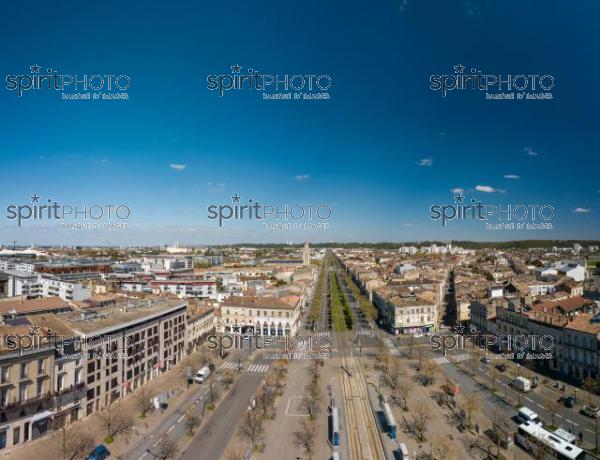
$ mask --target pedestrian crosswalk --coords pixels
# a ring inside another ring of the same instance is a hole
[[[252,364],[247,368],[247,372],[256,373],[263,373],[267,371],[270,365]],[[225,361],[220,367],[224,369],[237,370],[238,368],[238,361]],[[242,370],[244,367],[242,364]]]
[[[258,373],[262,373],[266,372],[269,367],[269,365],[265,365],[253,364],[248,368],[248,372]]]
[[[315,337],[317,337],[326,336],[331,337],[331,333],[329,332],[316,332],[312,335]]]
[[[225,361],[222,365],[221,368],[228,369],[237,370],[238,368],[238,362],[229,361]]]
[[[463,354],[447,356],[441,356],[436,358],[432,358],[430,361],[436,364],[441,365],[449,364],[453,362],[456,363],[471,359],[470,354],[466,353]]]

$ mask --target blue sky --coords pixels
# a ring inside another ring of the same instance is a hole
[[[592,76],[598,72],[596,20],[600,9],[598,2],[395,0],[367,5],[363,2],[303,2],[300,7],[272,1],[219,4],[108,2],[81,7],[79,2],[12,2],[4,6],[1,20],[0,105],[2,167],[0,241],[5,244],[15,239],[24,244],[151,244],[177,241],[197,244],[239,242],[327,241],[494,240],[533,238],[599,238],[600,217],[599,99]],[[431,204],[453,203],[452,188],[490,204],[549,204],[555,207],[552,231],[487,231],[481,223],[453,222],[445,228],[430,219]],[[71,204],[101,203],[126,204],[133,210],[126,231],[68,231],[53,221],[19,227],[3,217],[9,204],[27,204],[32,193]],[[235,193],[267,203],[326,203],[334,209],[327,231],[268,231],[256,221],[231,222],[220,228],[206,216],[209,204],[228,204]],[[30,91],[20,97],[5,88],[5,75],[29,74],[32,64],[58,69],[61,74],[126,74],[131,77],[128,101],[62,101],[57,91]],[[206,88],[208,74],[229,74],[233,64],[277,74],[326,74],[331,76],[330,100],[298,101],[266,101],[254,90],[231,91],[222,97]],[[490,74],[549,74],[554,76],[553,100],[491,101],[478,91],[454,91],[443,97],[428,87],[431,74],[452,74],[457,63]]]

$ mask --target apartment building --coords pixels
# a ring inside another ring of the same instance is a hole
[[[401,292],[387,287],[383,287],[375,290],[373,294],[373,302],[379,313],[379,319],[383,327],[395,334],[412,334],[435,331],[437,322],[437,308],[435,303],[424,299],[416,295],[409,292]]]
[[[30,326],[5,326],[0,326],[1,347],[0,352],[0,449],[9,448],[38,438],[45,435],[49,431],[51,420],[55,413],[54,408],[54,399],[56,395],[53,384],[54,364],[54,350],[46,343],[28,350],[15,350],[7,347],[7,336],[16,335],[26,335],[30,333]]]
[[[187,316],[186,336],[187,348],[188,353],[196,350],[207,336],[215,331],[215,326],[214,322],[215,318],[215,308],[212,306],[198,306],[188,305]]]
[[[217,323],[217,331],[225,333],[238,333],[243,334],[250,333],[273,336],[293,336],[297,332],[302,311],[302,303],[299,296],[271,297],[239,296],[231,296],[221,304],[219,321]]]
[[[185,351],[186,319],[186,302],[159,299],[147,301],[138,301],[126,300],[114,306],[99,308],[89,308],[60,315],[45,315],[41,318],[36,317],[36,323],[56,331],[65,336],[69,335],[74,338],[72,353],[66,351],[59,362],[63,362],[66,375],[71,375],[75,382],[85,382],[85,395],[81,404],[85,408],[82,415],[86,416],[101,409],[111,402],[124,396],[155,377],[162,371],[168,370],[183,358]],[[83,370],[79,371],[81,364]]]
[[[169,279],[167,280],[155,280],[150,282],[151,291],[155,294],[170,294],[175,295],[180,298],[204,298],[217,299],[217,285],[216,281],[211,281],[191,279]]]

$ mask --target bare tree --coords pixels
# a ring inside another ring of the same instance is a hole
[[[56,430],[56,435],[59,441],[61,448],[63,460],[73,460],[77,458],[85,457],[95,445],[94,439],[89,433],[84,431],[79,427],[75,425],[68,426],[66,423],[66,415],[59,415],[52,422],[52,430]]]
[[[492,385],[492,389],[495,390],[496,390],[496,383],[499,378],[499,372],[494,366],[490,371],[490,373],[489,374]]]
[[[462,407],[465,413],[467,427],[469,428],[471,427],[472,419],[476,413],[477,413],[481,406],[480,400],[476,395],[472,394],[466,394],[463,399]]]
[[[555,399],[553,398],[547,397],[545,398],[544,399],[544,407],[552,416],[552,426],[555,427],[555,418],[557,413],[558,413],[561,406],[559,402]]]
[[[320,368],[323,364],[322,360],[318,360],[316,359],[311,362],[312,363],[308,366],[307,371],[310,376],[312,384],[316,385],[319,383],[320,379]]]
[[[379,364],[380,368],[385,370],[388,367],[391,355],[388,349],[382,341],[379,345],[376,359]]]
[[[437,436],[431,444],[431,453],[433,458],[437,460],[454,460],[456,457],[456,452],[454,443],[450,441],[449,437],[443,436]]]
[[[244,460],[246,459],[244,451],[240,446],[230,446],[227,450],[224,455],[223,460]]]
[[[413,359],[413,353],[415,349],[418,345],[416,338],[412,335],[409,335],[408,339],[406,340],[407,354],[409,359]]]
[[[414,387],[413,383],[408,379],[401,379],[398,383],[392,392],[392,398],[399,403],[404,411],[408,410],[407,404],[409,395]]]
[[[178,451],[177,445],[174,439],[167,434],[163,434],[161,438],[157,447],[157,451],[154,455],[158,458],[162,460],[166,460],[171,459],[177,457]]]
[[[117,435],[125,432],[133,426],[133,420],[130,415],[122,411],[121,407],[119,402],[108,405],[102,412],[97,413],[106,435],[107,440],[111,440]]]
[[[201,415],[198,410],[195,406],[191,406],[186,410],[185,415],[185,421],[186,431],[189,435],[193,435],[196,428],[201,424],[202,420]]]
[[[225,388],[227,388],[233,383],[235,379],[235,375],[231,370],[227,369],[225,369],[222,374],[221,381],[221,382]]]
[[[419,441],[423,442],[425,439],[425,434],[428,429],[428,425],[432,418],[431,413],[428,407],[422,404],[417,406],[413,412],[412,419],[412,424],[415,434]]]
[[[310,460],[313,454],[317,432],[316,422],[309,420],[303,420],[299,431],[294,432],[294,442],[296,446],[303,449]]]
[[[320,389],[318,385],[310,384],[306,386],[306,395],[302,399],[301,403],[301,407],[306,411],[312,420],[320,412],[321,406],[321,393]]]
[[[399,382],[400,374],[400,368],[398,360],[394,358],[391,358],[388,365],[382,370],[383,381],[385,385],[392,389],[396,388]]]
[[[154,407],[153,399],[155,394],[151,389],[146,386],[142,386],[133,394],[135,401],[136,409],[139,411],[141,418],[145,418],[148,412],[150,412]]]
[[[249,440],[252,448],[256,447],[264,431],[263,419],[259,412],[254,410],[248,410],[243,416],[239,428],[239,434]]]
[[[256,407],[262,414],[263,418],[267,418],[268,413],[273,407],[275,399],[275,392],[274,387],[268,384],[265,384],[258,394],[256,398]]]
[[[420,368],[419,377],[423,386],[427,386],[433,384],[437,376],[440,372],[440,368],[436,363],[429,361],[425,361]]]
[[[588,396],[588,404],[591,405],[591,398],[592,394],[596,394],[598,390],[599,386],[598,382],[594,379],[590,377],[587,377],[584,381],[582,386],[585,391],[586,389]]]

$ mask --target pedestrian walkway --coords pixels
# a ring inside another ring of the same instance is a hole
[[[253,373],[263,373],[267,371],[269,367],[268,363],[263,365],[259,364],[252,364],[248,367],[247,371]],[[238,370],[238,361],[225,361],[221,366],[222,369]]]
[[[237,370],[239,365],[240,364],[236,361],[225,361],[221,366],[222,369],[226,369]]]
[[[253,364],[248,368],[248,372],[257,373],[263,373],[267,371],[269,367],[269,365],[265,365]]]
[[[449,357],[443,356],[431,359],[430,361],[435,364],[442,365],[453,363],[457,363],[471,359],[471,355],[467,353],[455,355]]]

